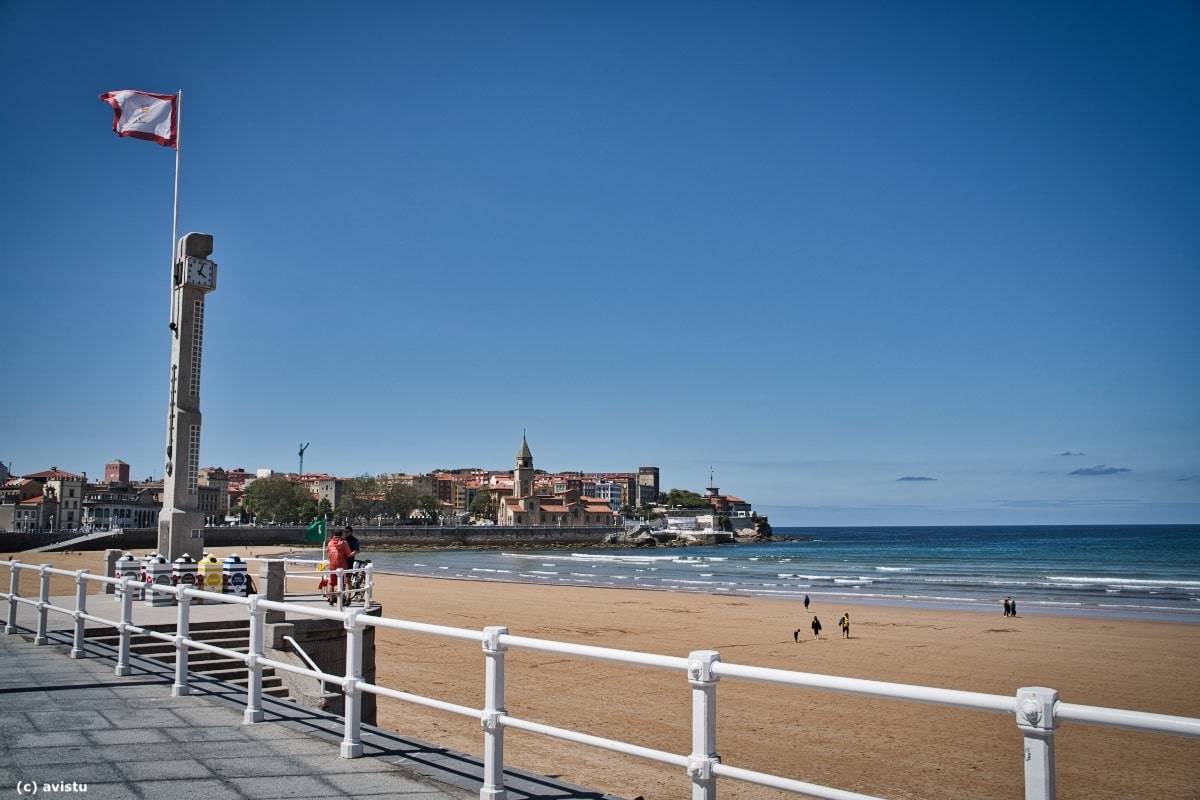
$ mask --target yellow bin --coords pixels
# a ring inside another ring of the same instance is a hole
[[[223,564],[214,556],[207,554],[198,562],[198,589],[219,594],[223,593]]]

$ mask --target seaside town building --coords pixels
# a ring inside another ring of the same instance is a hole
[[[660,491],[660,468],[642,465],[636,472],[587,472],[572,470],[549,473],[535,468],[524,436],[515,468],[511,472],[473,467],[435,470],[424,474],[394,473],[375,477],[383,492],[399,484],[417,498],[435,498],[442,518],[466,523],[476,513],[478,497],[488,496],[498,524],[571,526],[576,525],[614,525],[623,509],[656,505]],[[12,476],[0,463],[0,531],[25,531],[154,527],[153,513],[162,503],[162,480],[131,481],[131,466],[118,458],[104,464],[104,481],[89,485],[85,476],[54,468],[22,476]],[[354,480],[325,473],[281,473],[269,468],[250,470],[209,466],[197,470],[197,508],[209,525],[238,520],[230,514],[242,512],[246,488],[260,478],[285,478],[304,487],[319,504],[326,500],[331,509],[341,508]],[[709,486],[707,496],[712,512],[733,518],[750,516],[750,504],[738,497],[721,494],[718,488]]]
[[[103,482],[109,484],[119,484],[128,485],[130,481],[130,465],[119,459],[115,459],[105,465]]]
[[[586,526],[591,525],[610,526],[615,524],[615,515],[608,502],[597,497],[582,495],[580,488],[570,488],[561,493],[537,494],[535,490],[535,471],[531,452],[524,436],[518,452],[512,474],[512,494],[499,499],[499,525],[568,526]]]

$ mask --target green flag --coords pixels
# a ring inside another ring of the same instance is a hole
[[[305,541],[313,543],[324,543],[326,534],[325,520],[321,518],[317,518],[306,528]]]

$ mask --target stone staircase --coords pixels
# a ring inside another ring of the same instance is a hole
[[[239,653],[247,653],[249,649],[249,620],[193,622],[189,625],[189,638]],[[248,681],[245,663],[214,653],[190,648],[188,656],[188,673],[225,681],[246,688]],[[130,645],[131,655],[153,660],[173,669],[175,661],[174,644],[143,635],[132,635]],[[264,695],[288,699],[289,694],[282,681],[272,668],[262,667],[262,690]],[[119,634],[112,628],[96,628],[86,630],[86,638],[90,641],[117,649],[119,645]],[[173,635],[175,631],[174,625],[148,625],[146,629]]]

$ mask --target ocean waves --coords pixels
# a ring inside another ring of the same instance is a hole
[[[682,551],[613,550],[580,552],[530,552],[446,551],[372,555],[378,568],[408,574],[487,580],[527,581],[562,586],[614,587],[770,597],[785,601],[809,597],[839,602],[856,600],[900,605],[960,608],[999,612],[1000,599],[1012,595],[1022,612],[1100,615],[1200,620],[1200,528],[1174,529],[1123,526],[1110,528],[823,530],[817,541],[693,548]]]

